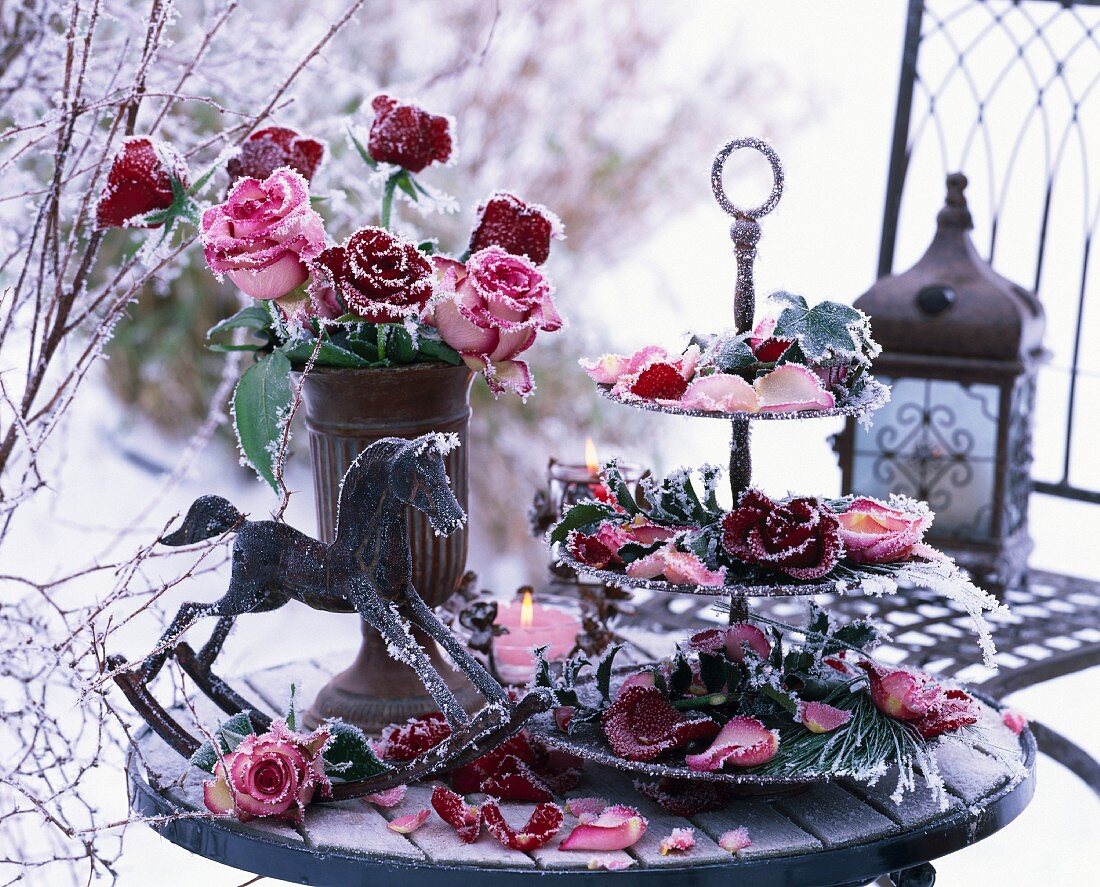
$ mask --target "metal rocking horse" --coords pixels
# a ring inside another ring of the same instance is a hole
[[[424,514],[435,531],[447,536],[465,523],[466,516],[451,490],[442,455],[458,442],[445,435],[429,434],[412,440],[385,438],[370,445],[348,468],[341,487],[335,541],[326,545],[281,522],[246,520],[229,501],[217,496],[202,496],[193,503],[179,529],[158,540],[168,546],[188,545],[235,530],[230,585],[225,595],[211,604],[184,603],[150,657],[128,669],[124,658],[115,655],[107,662],[116,682],[152,729],[181,754],[189,756],[202,744],[154,699],[147,686],[171,655],[214,703],[229,715],[248,709],[256,729],[265,730],[271,719],[210,670],[238,615],[276,610],[293,599],[324,611],[356,612],[386,639],[391,655],[414,668],[452,728],[450,739],[408,764],[367,779],[334,785],[334,798],[356,797],[427,776],[472,760],[514,733],[533,715],[550,707],[549,697],[536,689],[515,702],[437,617],[413,587],[411,554],[404,509],[411,506]],[[485,699],[488,705],[471,718],[458,702],[408,628],[411,621],[435,640]],[[198,653],[179,638],[203,616],[219,617],[211,636]]]

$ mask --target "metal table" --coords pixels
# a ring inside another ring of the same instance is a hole
[[[464,845],[434,814],[420,830],[406,837],[386,829],[388,819],[427,807],[431,785],[411,785],[402,805],[380,810],[360,800],[310,806],[301,828],[258,819],[247,824],[194,816],[202,808],[201,783],[209,775],[189,766],[157,737],[147,732],[135,747],[128,768],[130,803],[136,814],[159,818],[150,823],[161,835],[196,854],[254,873],[315,885],[371,885],[398,876],[404,885],[514,885],[532,875],[574,885],[617,883],[679,886],[712,884],[795,885],[802,887],[864,884],[891,872],[902,885],[932,885],[935,875],[929,861],[968,846],[1007,825],[1026,807],[1034,792],[1035,739],[1028,730],[1018,738],[1004,727],[995,709],[983,709],[990,744],[975,750],[948,739],[937,753],[949,796],[945,811],[927,792],[910,795],[897,807],[889,798],[894,784],[888,774],[875,788],[841,779],[771,801],[756,799],[736,800],[723,809],[683,819],[667,813],[634,791],[628,775],[589,765],[573,796],[598,795],[637,807],[650,821],[646,836],[628,851],[612,854],[559,851],[557,839],[530,854],[506,849],[485,833],[476,844]],[[277,711],[292,679],[307,698],[347,656],[281,666],[244,679],[257,695]],[[676,827],[694,827],[697,846],[686,854],[660,855],[659,840]],[[753,844],[735,857],[716,845],[724,830],[746,826]],[[631,865],[624,871],[589,871],[592,856],[611,857]],[[534,805],[510,803],[501,806],[511,822],[523,822]],[[202,700],[195,710],[208,727],[219,718]],[[575,822],[568,816],[563,833]]]

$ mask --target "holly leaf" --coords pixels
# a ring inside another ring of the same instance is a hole
[[[833,632],[833,638],[845,644],[864,650],[874,646],[881,638],[881,631],[873,621],[860,619],[837,629]],[[826,643],[825,653],[834,652],[842,648],[838,645]]]
[[[341,721],[332,721],[327,725],[330,735],[330,739],[323,752],[323,760],[326,774],[335,782],[348,782],[369,778],[391,769],[378,759],[365,736],[359,728]]]
[[[618,503],[628,515],[632,516],[638,514],[640,510],[631,493],[616,462],[610,462],[603,468],[603,477],[610,491]]]
[[[235,388],[233,399],[233,411],[234,425],[241,452],[259,476],[278,493],[278,485],[275,475],[275,449],[292,396],[290,381],[291,362],[283,351],[277,350],[260,360],[246,371]]]
[[[609,505],[601,503],[589,502],[574,505],[562,518],[550,533],[550,541],[554,543],[560,543],[565,541],[569,533],[610,518],[619,514]]]
[[[602,657],[596,669],[595,682],[602,699],[606,703],[610,704],[610,683],[614,660],[619,651],[623,648],[623,644],[613,644]]]

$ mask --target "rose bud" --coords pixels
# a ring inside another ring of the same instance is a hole
[[[403,103],[386,95],[378,95],[372,101],[375,118],[370,131],[368,145],[370,155],[376,162],[393,164],[414,173],[419,172],[432,163],[446,163],[451,156],[453,145],[450,120],[442,116],[432,115],[415,105]]]
[[[147,137],[136,136],[124,139],[113,159],[106,183],[99,197],[96,208],[96,227],[100,229],[119,227],[159,228],[164,222],[149,222],[146,218],[149,214],[170,208],[174,200],[172,179],[177,180],[185,191],[189,186],[189,173],[184,159],[169,145]]]
[[[366,227],[354,233],[344,244],[326,249],[318,256],[312,268],[314,275],[308,291],[318,316],[333,319],[349,312],[375,323],[393,323],[421,316],[433,292],[432,265],[413,243],[382,228]]]
[[[750,333],[749,346],[758,361],[771,363],[777,361],[782,355],[793,343],[792,339],[774,337],[773,333],[777,322],[775,318],[763,318]]]
[[[203,801],[208,810],[217,813],[233,812],[242,823],[257,817],[271,817],[292,822],[302,822],[304,810],[318,790],[324,798],[331,796],[331,784],[325,773],[321,753],[330,736],[324,728],[307,735],[290,732],[284,721],[275,721],[269,731],[261,735],[248,735],[233,751],[223,756],[215,768],[215,780],[203,783]]]
[[[295,130],[279,127],[270,127],[253,132],[240,147],[237,155],[228,160],[226,168],[232,183],[245,176],[264,180],[277,169],[285,166],[295,170],[310,182],[324,157],[325,149],[321,142],[307,137],[300,136]]]
[[[872,702],[882,713],[900,720],[918,720],[927,714],[938,697],[940,689],[927,674],[906,669],[884,669],[874,663],[863,661],[857,664],[867,672]]]
[[[252,178],[241,178],[231,189],[225,203],[210,207],[202,216],[201,233],[207,266],[219,277],[226,275],[245,293],[255,299],[268,300],[282,297],[304,283],[309,275],[307,264],[321,253],[324,247],[325,233],[322,218],[310,207],[308,185],[301,175],[285,167],[277,170],[263,182]]]
[[[498,191],[478,207],[477,222],[470,239],[469,250],[471,254],[490,246],[498,246],[515,255],[524,255],[536,264],[542,264],[548,259],[552,238],[564,238],[562,223],[550,210],[540,205],[527,203],[515,195],[508,192]]]
[[[849,559],[857,563],[885,563],[905,560],[911,556],[914,547],[921,542],[925,531],[932,521],[930,512],[908,512],[889,507],[871,498],[861,497],[854,500],[845,511],[837,516],[840,527],[840,535]]]
[[[499,247],[489,247],[471,256],[464,268],[453,260],[437,259],[436,264],[445,278],[444,288],[452,290],[434,306],[433,322],[444,342],[456,350],[471,369],[483,372],[491,391],[498,396],[509,388],[525,398],[534,388],[527,363],[515,358],[532,346],[539,331],[550,332],[560,329],[563,323],[552,301],[552,287],[539,269],[528,259],[510,254]]]

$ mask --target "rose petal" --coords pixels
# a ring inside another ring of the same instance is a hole
[[[597,870],[618,871],[627,869],[635,864],[635,860],[631,858],[613,857],[592,857],[587,864],[587,868],[594,871]]]
[[[228,783],[221,775],[215,779],[203,782],[203,800],[206,808],[212,812],[224,814],[232,812],[234,808],[233,794]]]
[[[835,405],[835,397],[823,387],[819,378],[810,368],[794,364],[785,364],[756,380],[754,387],[760,399],[760,410],[778,412],[832,409]]]
[[[811,732],[820,734],[837,729],[850,721],[852,716],[851,711],[840,709],[822,702],[815,701],[802,703],[800,710],[800,721]]]
[[[1002,718],[1004,725],[1017,736],[1021,734],[1028,724],[1027,717],[1017,710],[1013,709],[1005,709],[1002,713]]]
[[[402,834],[409,834],[415,831],[423,825],[430,815],[431,810],[427,807],[415,813],[404,815],[395,819],[388,823],[388,828],[393,831]]]
[[[662,855],[667,855],[671,852],[676,851],[690,851],[695,845],[694,832],[694,828],[674,828],[670,834],[662,839],[659,845],[659,850]]]
[[[701,754],[685,756],[685,761],[691,769],[706,771],[720,770],[727,762],[735,766],[748,767],[759,765],[772,759],[778,750],[779,740],[777,731],[767,729],[758,719],[747,716],[735,716],[723,727],[710,747]]]
[[[718,841],[719,847],[732,853],[737,853],[751,846],[751,840],[747,828],[743,827],[725,831],[720,837]]]
[[[366,795],[363,800],[376,806],[387,808],[396,806],[402,802],[407,790],[407,785],[399,785],[386,790],[372,794]]]
[[[725,373],[716,373],[711,375],[698,377],[691,383],[679,402],[681,406],[691,409],[725,413],[740,412],[757,413],[760,409],[760,399],[755,388],[741,377]]]
[[[593,797],[569,798],[565,805],[565,810],[583,822],[594,820],[609,806],[609,802],[602,798]]]
[[[461,796],[441,785],[437,785],[433,790],[431,798],[431,805],[442,819],[454,828],[463,843],[472,843],[478,839],[482,820],[480,810],[477,806],[467,805]]]
[[[620,686],[616,696],[620,695],[625,691],[631,687],[638,686],[652,688],[656,686],[656,680],[654,672],[648,669],[644,669],[633,673],[626,678]]]
[[[746,646],[753,651],[762,659],[766,660],[771,652],[771,643],[762,630],[755,626],[744,622],[738,622],[730,625],[725,631],[724,645],[727,657],[731,660],[739,662],[744,660],[744,647]]]
[[[560,850],[580,850],[613,851],[626,849],[636,843],[645,833],[648,821],[638,813],[636,809],[620,805],[606,808],[596,819],[576,826],[560,845]]]
[[[691,344],[685,351],[676,365],[685,380],[690,382],[695,374],[695,370],[701,355],[701,350],[697,344]]]
[[[502,845],[515,850],[528,851],[544,846],[559,832],[564,820],[564,815],[560,807],[552,803],[542,803],[538,804],[525,824],[518,830],[514,829],[508,824],[495,800],[490,799],[483,804],[481,809],[485,824],[490,833],[499,840]]]

